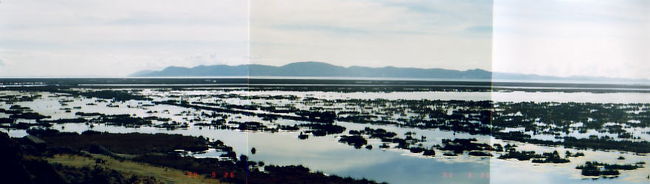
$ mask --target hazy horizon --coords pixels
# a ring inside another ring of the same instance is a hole
[[[629,78],[613,77],[591,76],[582,76],[578,75],[572,76],[563,76],[543,75],[531,73],[505,72],[501,72],[477,68],[460,70],[444,68],[429,68],[407,67],[403,67],[391,65],[383,66],[365,66],[359,65],[343,66],[335,65],[331,63],[319,61],[300,61],[277,65],[270,65],[254,63],[242,64],[229,64],[199,65],[186,67],[184,66],[176,66],[172,65],[158,70],[143,70],[128,74],[119,76],[115,75],[66,75],[32,76],[0,76],[0,78],[212,78],[232,78],[235,76],[224,76],[220,75],[208,76],[198,76],[194,75],[178,76],[171,76],[167,77],[163,76],[152,76],[146,77],[133,75],[142,72],[151,72],[162,71],[168,68],[176,67],[189,69],[204,66],[219,66],[217,65],[231,66],[262,65],[280,67],[287,65],[299,63],[322,63],[329,64],[334,66],[347,68],[354,67],[379,68],[386,68],[388,67],[406,69],[437,69],[459,71],[461,72],[475,70],[480,70],[488,72],[492,72],[492,81],[510,81],[511,79],[498,78],[494,76],[497,75],[501,76],[504,74],[527,75],[543,77],[553,77],[562,78],[561,81],[584,82],[591,83],[591,80],[584,80],[584,78],[590,78],[595,79],[600,78],[612,80],[617,83],[626,81],[633,83],[641,81],[650,81],[650,79],[644,78]],[[336,78],[355,79],[359,78],[372,79],[382,79],[375,77],[349,77],[343,76],[339,77],[325,76],[294,76],[290,74],[283,77],[304,78]],[[532,80],[526,79],[524,80],[513,80],[516,81],[531,81],[552,82],[558,79],[536,79]],[[427,80],[432,80],[438,78],[398,78],[391,77],[383,79],[404,79]],[[260,77],[281,78],[281,76],[256,76],[238,76],[241,77],[252,77],[250,78]],[[449,81],[454,79],[445,79]],[[604,83],[608,83],[606,80]]]

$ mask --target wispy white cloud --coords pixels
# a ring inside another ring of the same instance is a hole
[[[550,0],[546,1],[524,0],[496,0],[494,10],[494,35],[493,60],[494,70],[505,72],[519,72],[537,74],[563,76],[596,76],[638,78],[650,78],[650,64],[646,63],[650,60],[650,30],[650,1],[632,0],[609,1],[605,0]]]
[[[34,0],[4,0],[0,5],[0,56],[5,60],[6,66],[0,69],[0,76],[87,76],[91,75],[108,76],[123,76],[142,69],[158,69],[169,65],[189,66],[220,63],[239,64],[247,62],[248,48],[248,22],[247,1],[233,0],[191,0],[187,1],[161,0],[149,0],[129,1],[125,0],[107,1],[69,0],[38,1]]]
[[[354,65],[379,66],[394,65],[392,66],[437,67],[459,69],[490,68],[491,4],[489,0],[482,1],[404,0],[364,0],[360,1],[338,0],[265,1],[251,1],[251,34],[253,62],[257,63],[278,65],[290,62],[310,60],[323,61],[346,66]]]
[[[5,67],[0,68],[0,76],[44,76],[79,75],[122,76],[143,69],[157,69],[167,66],[193,66],[203,64],[240,64],[248,62],[249,53],[253,55],[256,63],[277,64],[307,60],[320,60],[342,65],[386,65],[453,68],[459,69],[480,68],[489,69],[491,9],[491,0],[461,1],[431,0],[364,0],[360,1],[340,0],[251,1],[251,16],[249,20],[249,2],[238,0],[201,0],[179,1],[175,0],[107,1],[67,0],[40,1],[32,0],[3,0],[0,10],[0,55],[5,61]],[[249,52],[249,27],[253,49]]]
[[[482,68],[505,72],[514,72],[566,76],[576,75],[650,78],[650,49],[650,1],[642,0],[494,0],[436,0],[298,0],[292,1],[242,0],[143,0],[135,1],[121,0],[109,1],[63,0],[40,1],[34,0],[2,0],[0,9],[0,76],[98,75],[103,76],[122,76],[142,69],[157,69],[172,65],[183,66],[224,63],[229,64],[248,63],[250,53],[254,63],[279,65],[291,62],[309,60],[324,61],[346,66],[352,65],[434,67],[457,69]],[[252,46],[249,53],[249,35]]]

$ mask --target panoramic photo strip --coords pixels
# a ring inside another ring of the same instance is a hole
[[[64,0],[0,0],[0,183],[15,184],[405,184],[650,184],[650,2],[643,0],[344,0],[140,0],[136,1]]]

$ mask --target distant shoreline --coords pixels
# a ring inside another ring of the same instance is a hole
[[[466,91],[481,91],[502,90],[525,91],[549,91],[572,92],[650,92],[650,85],[638,84],[612,84],[552,82],[512,82],[453,80],[412,80],[392,79],[388,80],[372,79],[314,78],[297,78],[255,77],[245,78],[241,77],[213,78],[196,77],[180,78],[158,77],[150,78],[131,77],[127,78],[0,78],[0,89],[35,88],[46,88],[50,87],[63,88],[113,88],[117,87],[136,88],[185,88],[208,87],[266,88],[281,88],[285,90],[297,89],[302,90],[321,90],[366,91],[370,90],[381,91]]]

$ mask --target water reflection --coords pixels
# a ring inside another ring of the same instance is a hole
[[[337,125],[344,126],[348,130],[361,130],[367,127],[384,129],[402,135],[408,132],[414,132],[419,136],[426,136],[427,140],[423,143],[426,148],[441,143],[442,139],[465,138],[476,138],[481,142],[519,145],[520,149],[542,152],[558,151],[587,152],[584,158],[572,158],[571,164],[535,164],[528,162],[494,159],[485,159],[463,155],[451,158],[439,154],[432,158],[412,154],[406,150],[391,149],[385,150],[377,148],[380,142],[372,139],[368,142],[376,148],[371,150],[359,149],[338,142],[339,137],[332,135],[320,137],[311,137],[306,140],[297,139],[299,132],[283,132],[275,133],[232,130],[193,126],[173,130],[146,126],[135,128],[130,128],[98,124],[92,126],[76,123],[55,124],[53,128],[64,131],[81,132],[88,130],[103,131],[114,133],[165,133],[207,137],[214,140],[220,140],[234,148],[238,154],[247,154],[253,160],[278,165],[303,165],[311,169],[337,175],[358,178],[365,178],[392,183],[522,183],[610,183],[643,183],[645,175],[650,174],[648,168],[623,173],[619,178],[608,180],[584,180],[574,166],[588,160],[615,161],[620,154],[627,158],[626,162],[649,161],[647,156],[628,153],[567,149],[560,147],[548,147],[509,141],[496,140],[486,136],[440,130],[399,127],[392,125],[375,125],[344,122],[336,122]],[[391,99],[485,100],[506,101],[532,101],[618,103],[631,103],[650,102],[650,94],[642,93],[571,93],[549,92],[498,92],[494,93],[480,92],[414,92],[368,93],[302,92],[273,91],[255,92],[239,91],[231,92],[207,90],[158,92],[145,89],[142,93],[160,96],[164,100],[170,94],[193,95],[238,93],[249,96],[260,95],[295,95],[303,98],[308,97],[328,99],[374,99],[378,98]],[[51,97],[52,93],[43,93],[44,98],[31,102],[21,102],[16,104],[32,108],[37,112],[57,118],[75,118],[74,112],[100,112],[106,114],[133,114],[140,117],[154,116],[169,118],[175,121],[185,121],[197,114],[205,111],[168,105],[142,106],[147,102],[131,101],[116,104],[121,108],[113,108],[106,106],[112,102],[99,102],[95,105],[86,105],[98,101],[94,98]],[[61,112],[61,99],[74,100],[66,104],[70,107],[83,107],[70,113]],[[26,135],[24,130],[10,130],[2,129],[13,137],[20,137]],[[200,157],[219,157],[220,153],[210,152],[194,155]],[[207,102],[215,100],[211,98],[194,97],[190,100]],[[301,123],[288,120],[278,120],[278,124],[292,124]],[[570,134],[578,137],[598,132],[587,132],[587,134]],[[259,120],[252,117],[240,117],[240,119]],[[254,147],[258,151],[253,155],[249,150]],[[278,103],[290,103],[286,100],[277,100]],[[237,99],[230,99],[230,103],[238,103]],[[10,104],[0,104],[4,108],[8,108]],[[649,137],[645,135],[641,138],[646,141]],[[649,130],[645,128],[634,132]]]

